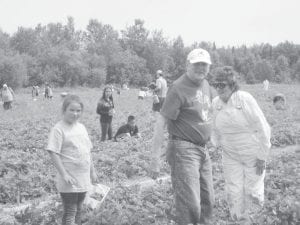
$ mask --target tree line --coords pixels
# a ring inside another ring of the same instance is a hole
[[[46,25],[39,24],[34,28],[19,27],[15,34],[9,35],[0,29],[0,85],[6,83],[13,87],[24,87],[34,85],[40,85],[47,82],[57,86],[81,86],[98,87],[106,83],[127,84],[138,86],[146,86],[153,80],[156,70],[160,69],[164,71],[168,80],[171,81],[177,78],[185,72],[186,56],[191,49],[198,47],[204,48],[210,52],[213,63],[211,72],[212,76],[215,69],[224,65],[232,66],[237,72],[241,80],[250,84],[260,82],[266,79],[272,82],[283,83],[300,82],[300,45],[286,41],[274,46],[266,43],[249,46],[237,46],[217,47],[216,43],[203,41],[195,43],[189,46],[185,46],[183,40],[180,36],[171,40],[163,35],[162,30],[155,30],[151,31],[146,28],[144,20],[136,19],[133,24],[128,26],[119,32],[110,25],[102,23],[95,19],[90,20],[85,30],[76,30],[73,17],[68,17],[66,24],[58,23],[50,23]]]

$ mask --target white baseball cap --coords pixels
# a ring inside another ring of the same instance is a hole
[[[206,50],[199,48],[193,50],[188,54],[187,59],[189,62],[189,63],[193,64],[195,63],[202,62],[206,63],[210,65],[211,63],[210,55],[209,54]]]
[[[157,73],[158,74],[162,74],[163,73],[162,70],[157,70],[156,74]]]
[[[7,84],[3,84],[3,88],[7,88],[8,87]]]

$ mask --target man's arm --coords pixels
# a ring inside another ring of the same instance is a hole
[[[161,83],[159,79],[157,79],[156,82],[156,86],[155,91],[159,91],[160,90],[162,85],[161,84]]]
[[[160,156],[162,155],[161,148],[164,138],[164,129],[166,125],[166,118],[160,114],[159,114],[156,121],[154,129],[154,135],[151,149],[152,157],[150,165],[150,175],[152,178],[156,179],[159,174],[160,168]]]

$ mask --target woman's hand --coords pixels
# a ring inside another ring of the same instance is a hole
[[[258,175],[262,175],[262,174],[266,167],[266,163],[265,160],[263,160],[257,159],[256,164],[256,174]]]
[[[108,115],[113,116],[115,112],[115,110],[114,109],[110,109],[108,113]]]

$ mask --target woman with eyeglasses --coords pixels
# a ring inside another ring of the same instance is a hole
[[[270,140],[270,127],[262,111],[254,98],[250,93],[240,90],[236,78],[234,70],[230,67],[225,67],[217,69],[213,79],[212,86],[217,90],[217,96],[213,99],[214,121],[214,131],[211,140],[214,145],[222,149],[222,161],[227,194],[227,199],[232,219],[237,221],[241,224],[249,222],[249,216],[262,206],[264,199],[264,182],[266,161],[268,157],[271,145]]]

